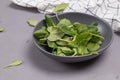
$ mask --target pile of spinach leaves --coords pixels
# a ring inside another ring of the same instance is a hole
[[[46,26],[41,26],[43,27],[39,29],[34,32],[34,35],[37,40],[38,40],[39,44],[40,45],[47,46],[52,49],[52,53],[56,55],[63,56],[78,56],[90,54],[97,54],[97,52],[100,47],[102,43],[102,41],[104,38],[99,31],[97,27],[97,24],[95,23],[94,22],[89,25],[78,23],[80,22],[76,22],[72,24],[69,19],[64,18],[59,20],[58,24],[55,24],[53,20],[49,17],[51,16],[45,15],[45,18]]]

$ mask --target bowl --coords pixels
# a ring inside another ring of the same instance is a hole
[[[100,48],[98,51],[98,54],[91,54],[80,56],[59,56],[52,54],[49,48],[44,46],[40,46],[38,43],[38,42],[34,36],[33,34],[34,43],[40,51],[41,52],[50,58],[51,58],[57,61],[62,62],[68,62],[70,63],[75,62],[79,62],[89,60],[94,58],[102,54],[111,44],[113,38],[113,34],[111,26],[105,21],[100,18],[90,15],[82,13],[76,12],[71,12],[67,13],[63,13],[58,15],[58,16],[60,19],[65,18],[69,19],[72,23],[77,22],[78,22],[89,25],[90,24],[93,22],[95,22],[99,25],[97,26],[102,35],[103,35],[104,39]],[[44,19],[40,21],[35,28],[33,32],[41,28],[41,26],[45,25],[45,21]],[[51,17],[55,23],[58,23],[58,19],[57,21],[56,16],[53,16]]]

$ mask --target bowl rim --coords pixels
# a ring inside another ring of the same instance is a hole
[[[41,48],[40,46],[36,41],[35,36],[34,38],[34,33],[37,27],[41,21],[46,20],[44,18],[40,21],[38,23],[35,27],[33,31],[33,41],[36,46],[46,54],[47,54],[58,57],[65,58],[65,57],[70,58],[75,58],[80,57],[78,58],[86,57],[94,55],[100,55],[100,52],[103,51],[109,47],[113,41],[113,32],[112,28],[108,22],[101,18],[100,17],[88,14],[79,12],[64,12],[66,13],[62,13],[58,14],[58,16],[68,14],[77,14],[84,15],[96,18],[104,23],[109,26],[110,29],[112,33],[111,34],[111,39],[109,43],[103,48],[99,50],[98,49],[98,54],[89,54],[78,56],[61,56],[53,54]],[[56,15],[52,16],[49,17],[53,18],[57,16]]]

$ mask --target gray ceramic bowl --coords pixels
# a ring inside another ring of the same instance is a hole
[[[103,20],[97,17],[96,17],[86,14],[75,12],[71,12],[69,13],[65,13],[58,15],[60,19],[63,18],[71,19],[69,20],[73,23],[74,22],[78,22],[89,25],[90,24],[93,22],[99,23],[98,24],[98,26],[97,26],[99,30],[104,37],[103,43],[102,44],[99,50],[98,49],[98,54],[96,55],[97,54],[92,54],[81,56],[74,56],[76,57],[70,56],[59,56],[52,54],[49,48],[47,47],[42,46],[38,45],[38,43],[36,39],[34,37],[34,42],[38,49],[44,54],[51,58],[61,62],[79,62],[89,60],[94,58],[103,53],[103,51],[105,51],[110,45],[112,41],[113,33],[111,28],[109,24]],[[35,28],[34,30],[35,32],[38,28],[39,30],[42,25],[45,25],[45,21],[43,19],[42,22],[41,20]],[[52,19],[53,19],[56,24],[57,22],[57,20],[55,16],[53,16]]]

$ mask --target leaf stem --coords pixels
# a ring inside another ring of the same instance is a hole
[[[56,17],[59,22],[60,20],[58,16],[58,13],[56,13]]]

